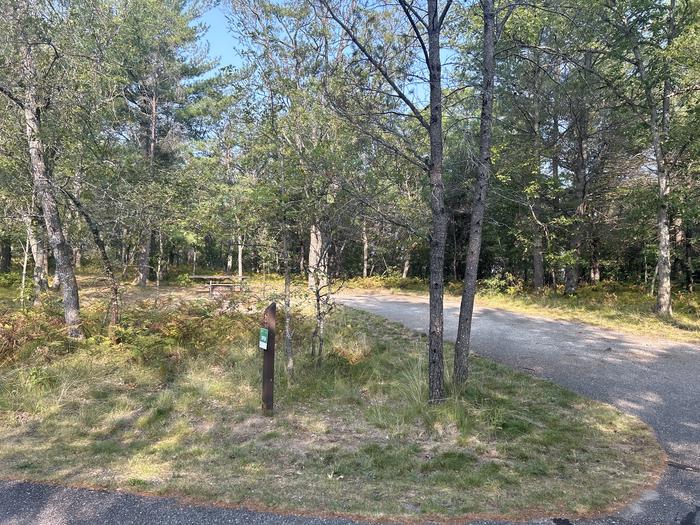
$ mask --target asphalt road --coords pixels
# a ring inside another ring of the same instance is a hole
[[[591,521],[575,521],[576,525],[700,525],[700,348],[692,345],[637,338],[579,324],[521,315],[493,309],[478,308],[475,315],[473,335],[474,347],[478,353],[541,377],[545,377],[587,396],[613,404],[625,411],[638,415],[654,428],[669,457],[669,466],[658,486],[617,515]],[[146,497],[117,492],[98,491],[12,481],[0,481],[0,525],[140,525],[153,524],[176,525],[260,524],[281,525],[348,525],[359,522],[343,519],[278,515],[247,510],[185,504],[175,499]],[[427,301],[421,297],[371,293],[341,296],[337,299],[345,305],[366,310],[402,323],[413,330],[425,331],[427,327]],[[448,300],[445,305],[445,337],[454,341],[459,303]],[[526,522],[530,525],[566,525],[571,523],[566,516],[553,516],[542,520]],[[469,525],[494,525],[504,523],[477,521]]]

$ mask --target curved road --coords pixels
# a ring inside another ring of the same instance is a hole
[[[669,457],[669,465],[659,485],[617,516],[595,522],[637,525],[658,525],[663,524],[700,525],[700,347],[696,345],[640,338],[582,324],[513,313],[497,309],[476,307],[472,333],[472,344],[477,353],[508,365],[551,380],[583,395],[612,404],[624,411],[638,416],[654,428]],[[418,331],[427,332],[428,310],[427,297],[372,292],[347,294],[338,297],[339,303],[380,315]],[[445,298],[445,340],[456,340],[459,300]]]
[[[669,465],[659,485],[617,515],[593,521],[577,521],[577,525],[700,525],[700,347],[693,345],[638,338],[580,324],[517,314],[495,309],[477,308],[473,328],[473,346],[479,354],[556,382],[584,395],[610,403],[645,420],[654,428],[669,457]],[[350,525],[357,522],[345,519],[284,516],[245,510],[183,504],[175,499],[146,497],[122,493],[59,487],[41,484],[0,480],[0,525],[121,525],[170,524],[174,525],[259,524],[284,525]],[[402,323],[413,330],[426,331],[428,318],[427,297],[373,293],[343,294],[337,298],[340,303],[377,314]],[[459,305],[456,300],[445,301],[445,338],[455,340]],[[564,516],[528,522],[532,525],[566,525],[572,523]],[[479,522],[471,525],[489,525],[502,522]]]

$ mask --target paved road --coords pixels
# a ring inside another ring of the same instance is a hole
[[[700,348],[690,345],[640,339],[578,324],[525,316],[492,309],[478,308],[475,316],[473,340],[478,353],[559,383],[582,394],[614,404],[624,410],[638,415],[654,427],[672,462],[659,485],[618,515],[594,521],[579,521],[576,525],[700,525]],[[0,524],[5,525],[166,525],[268,524],[273,525],[350,525],[358,522],[342,519],[327,519],[284,516],[238,509],[186,505],[173,499],[144,497],[129,494],[57,487],[32,483],[0,481]],[[425,331],[427,324],[427,300],[418,297],[372,293],[339,297],[343,304],[382,315],[416,330]],[[445,338],[455,339],[458,303],[447,300]],[[527,523],[531,525],[565,525],[570,523],[564,515]],[[470,525],[494,525],[501,522],[479,522]]]

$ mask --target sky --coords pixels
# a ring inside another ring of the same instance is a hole
[[[206,12],[199,20],[207,25],[208,29],[204,37],[209,45],[209,56],[212,58],[218,58],[220,67],[231,65],[237,66],[241,64],[240,57],[236,54],[235,49],[237,46],[235,39],[228,29],[228,21],[222,8],[217,6]]]

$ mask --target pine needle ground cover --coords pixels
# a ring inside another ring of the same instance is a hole
[[[436,407],[426,404],[424,338],[383,319],[340,307],[330,317],[325,357],[318,369],[307,357],[312,327],[310,318],[301,313],[293,318],[297,376],[290,382],[285,378],[282,349],[278,348],[275,417],[260,416],[260,352],[257,347],[258,312],[224,311],[214,302],[162,302],[158,308],[150,301],[130,303],[119,328],[110,333],[102,326],[105,310],[93,305],[85,309],[87,340],[76,344],[62,336],[60,314],[49,306],[35,313],[6,312],[2,317],[0,343],[0,476],[192,498],[196,500],[262,508],[407,519],[414,517],[499,516],[564,513],[570,516],[608,510],[634,498],[658,476],[664,457],[647,425],[606,405],[582,398],[555,385],[475,357],[468,390],[462,399],[450,398]]]

